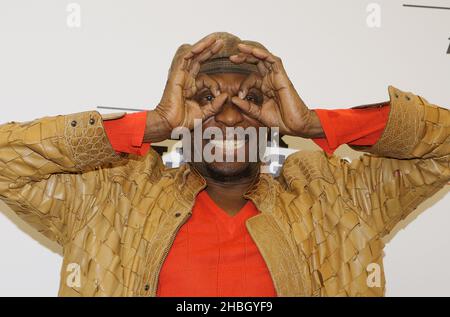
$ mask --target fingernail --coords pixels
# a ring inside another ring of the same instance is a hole
[[[245,96],[243,91],[239,91],[238,95],[240,99],[244,99]]]

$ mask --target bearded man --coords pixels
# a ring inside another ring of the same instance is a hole
[[[45,235],[64,246],[59,296],[382,296],[385,288],[382,261],[383,237],[420,204],[450,181],[450,110],[431,104],[420,96],[389,86],[389,101],[343,110],[311,110],[304,103],[289,79],[280,59],[257,42],[243,41],[228,33],[213,33],[193,45],[182,45],[174,57],[161,101],[154,110],[125,114],[101,115],[96,111],[46,117],[23,123],[11,122],[0,125],[0,197],[21,217]],[[197,146],[214,145],[214,151],[225,151],[234,160],[194,160],[174,169],[166,169],[150,144],[169,139],[174,128],[194,129],[195,119],[201,119],[201,132],[214,128],[225,133],[228,128],[278,128],[280,134],[313,139],[323,150],[301,151],[289,156],[277,178],[261,172],[261,161],[248,159],[252,151],[250,138],[201,140],[183,151],[197,150]],[[332,154],[344,142],[357,151],[368,152],[351,162]],[[246,160],[235,160],[238,150],[244,150]]]

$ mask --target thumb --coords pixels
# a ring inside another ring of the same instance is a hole
[[[218,113],[222,108],[225,102],[228,97],[228,93],[222,93],[219,95],[211,102],[202,107],[203,117],[203,119],[206,119]]]

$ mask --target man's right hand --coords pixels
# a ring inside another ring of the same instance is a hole
[[[224,103],[227,97],[225,93],[221,94],[218,86],[216,82],[208,76],[204,74],[199,75],[200,65],[223,48],[223,41],[212,36],[208,36],[193,45],[185,44],[179,47],[176,53],[169,71],[168,78],[161,101],[155,109],[148,112],[146,132],[145,131],[144,142],[158,142],[169,138],[173,129],[177,127],[186,127],[193,130],[194,124],[194,119],[200,119],[205,120],[218,112]],[[207,104],[201,105],[193,98],[196,93],[204,88],[208,88],[214,96]]]

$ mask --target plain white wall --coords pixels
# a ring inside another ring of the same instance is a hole
[[[207,34],[216,31],[232,32],[244,39],[259,40],[283,60],[286,68],[299,93],[311,108],[341,108],[387,100],[387,85],[392,84],[401,89],[420,94],[432,102],[446,107],[450,106],[450,56],[446,52],[449,45],[450,11],[402,7],[402,3],[420,4],[415,1],[398,1],[330,0],[300,1],[296,0],[208,1],[81,0],[77,1],[47,0],[0,0],[0,124],[11,120],[25,121],[47,115],[65,114],[93,109],[97,106],[152,108],[158,102],[164,87],[167,71],[176,48],[184,42],[192,43]],[[450,199],[447,186],[415,212],[401,227],[385,249],[385,264],[388,296],[435,295],[450,295],[450,212],[448,206]],[[56,296],[61,260],[60,248],[33,231],[0,202],[0,296]],[[67,23],[67,7],[72,2],[81,7],[81,28],[70,28]],[[381,27],[368,27],[367,18],[371,13],[366,10],[371,2],[380,6]],[[450,7],[450,1],[432,0],[425,4]]]

